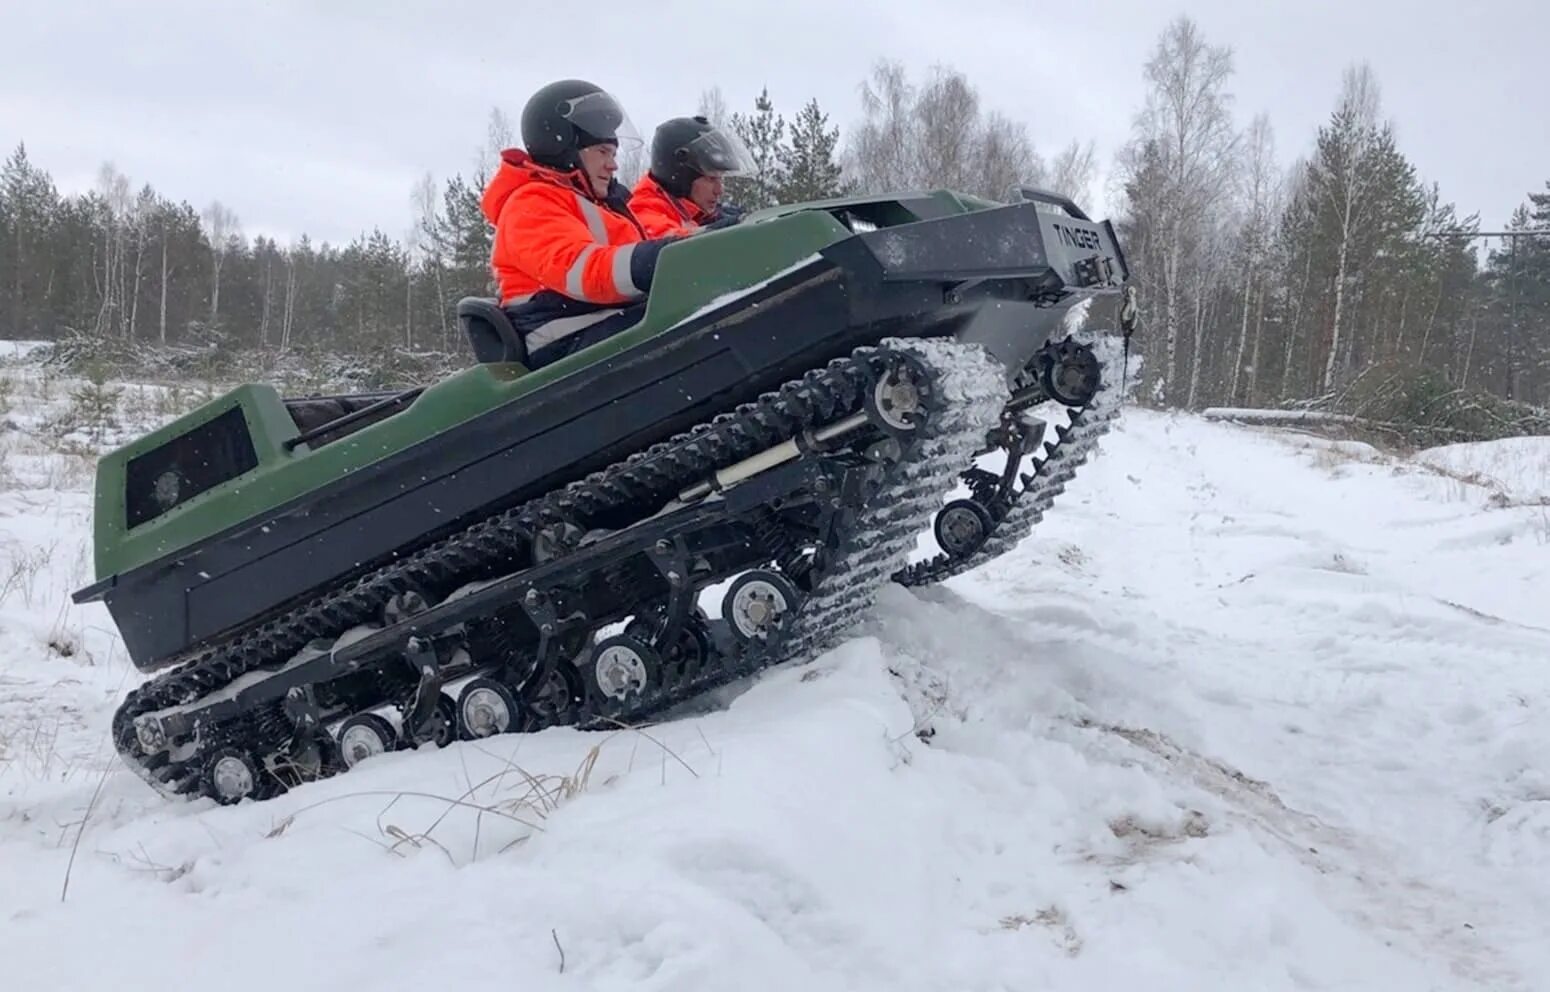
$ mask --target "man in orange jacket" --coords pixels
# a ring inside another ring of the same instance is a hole
[[[737,223],[738,211],[719,202],[724,192],[724,177],[742,175],[754,170],[753,158],[735,134],[714,127],[704,116],[672,118],[658,127],[654,135],[650,168],[634,188],[628,205],[650,237],[692,234],[702,228],[715,228]]]
[[[651,238],[630,211],[625,187],[614,178],[619,140],[640,142],[619,103],[602,88],[582,80],[562,80],[540,89],[526,104],[520,121],[524,150],[507,149],[483,194],[480,206],[496,230],[490,264],[499,283],[500,302],[527,343],[529,368],[539,368],[629,328],[640,320],[660,249],[677,237]],[[498,342],[475,343],[476,354],[500,353]]]

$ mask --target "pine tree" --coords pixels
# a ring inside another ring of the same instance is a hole
[[[839,138],[839,129],[827,129],[827,116],[820,109],[816,99],[811,99],[801,110],[791,124],[790,145],[782,149],[782,182],[776,196],[780,203],[804,202],[838,196],[844,189],[841,179],[841,169],[834,157]]]
[[[490,262],[493,245],[493,229],[482,212],[481,201],[483,182],[469,184],[459,173],[448,181],[443,197],[442,229],[439,236],[450,265],[448,277],[448,297],[454,300],[465,295],[488,295],[493,286]]]
[[[1395,278],[1394,267],[1403,263],[1406,235],[1418,229],[1425,213],[1413,167],[1397,150],[1391,127],[1379,124],[1376,85],[1365,67],[1348,72],[1341,102],[1318,135],[1315,155],[1309,164],[1308,179],[1319,239],[1327,251],[1322,266],[1329,292],[1329,312],[1322,344],[1321,389],[1331,390],[1341,373],[1359,364],[1363,355],[1357,330],[1362,319],[1361,308],[1381,302],[1380,285]]]
[[[10,276],[3,281],[6,327],[8,333],[26,336],[41,336],[51,323],[48,311],[51,269],[50,246],[61,210],[58,195],[51,179],[29,161],[24,142],[19,144],[0,170],[0,195],[5,205],[6,226],[6,263],[0,274]]]
[[[766,87],[755,101],[755,109],[752,115],[733,113],[729,126],[748,148],[755,166],[752,176],[732,177],[727,180],[727,198],[747,211],[776,205],[786,182],[784,162],[789,155],[785,141],[786,123],[783,117],[776,115]]]
[[[1521,232],[1550,231],[1550,181],[1543,193],[1529,193],[1529,202],[1516,208],[1507,229],[1515,234],[1489,253],[1482,279],[1487,295],[1483,314],[1484,328],[1475,328],[1467,350],[1473,379],[1509,398],[1550,405],[1550,235],[1532,235]]]

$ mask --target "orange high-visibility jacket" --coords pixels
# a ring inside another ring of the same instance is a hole
[[[632,192],[629,202],[630,212],[637,218],[649,237],[693,234],[704,222],[707,215],[692,201],[674,196],[662,187],[648,172],[642,176]]]
[[[523,150],[509,149],[502,153],[502,163],[482,194],[482,211],[496,229],[490,262],[499,282],[503,306],[546,289],[580,301],[614,307],[643,299],[647,287],[633,282],[631,261],[637,244],[647,236],[630,213],[592,195],[584,177],[578,173],[566,174],[533,162]]]
[[[660,249],[677,238],[648,239],[629,210],[626,187],[614,180],[606,197],[595,196],[585,175],[579,171],[567,173],[537,164],[522,150],[508,149],[482,196],[481,209],[496,228],[490,263],[499,283],[501,303],[531,352],[557,343],[641,303],[651,287]]]

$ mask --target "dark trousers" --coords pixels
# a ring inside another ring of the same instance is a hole
[[[536,370],[609,338],[638,324],[644,315],[645,307],[644,302],[627,308],[621,312],[605,318],[574,333],[529,352],[527,366],[531,370]]]

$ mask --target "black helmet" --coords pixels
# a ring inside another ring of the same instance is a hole
[[[673,196],[688,197],[691,183],[700,175],[743,175],[755,170],[755,164],[743,143],[732,133],[715,127],[703,116],[672,118],[657,127],[653,140],[650,175]]]
[[[526,151],[538,163],[565,170],[579,168],[577,153],[580,148],[608,142],[638,146],[641,140],[618,101],[600,87],[587,81],[570,79],[552,83],[540,89],[527,102],[521,117],[521,134]]]

